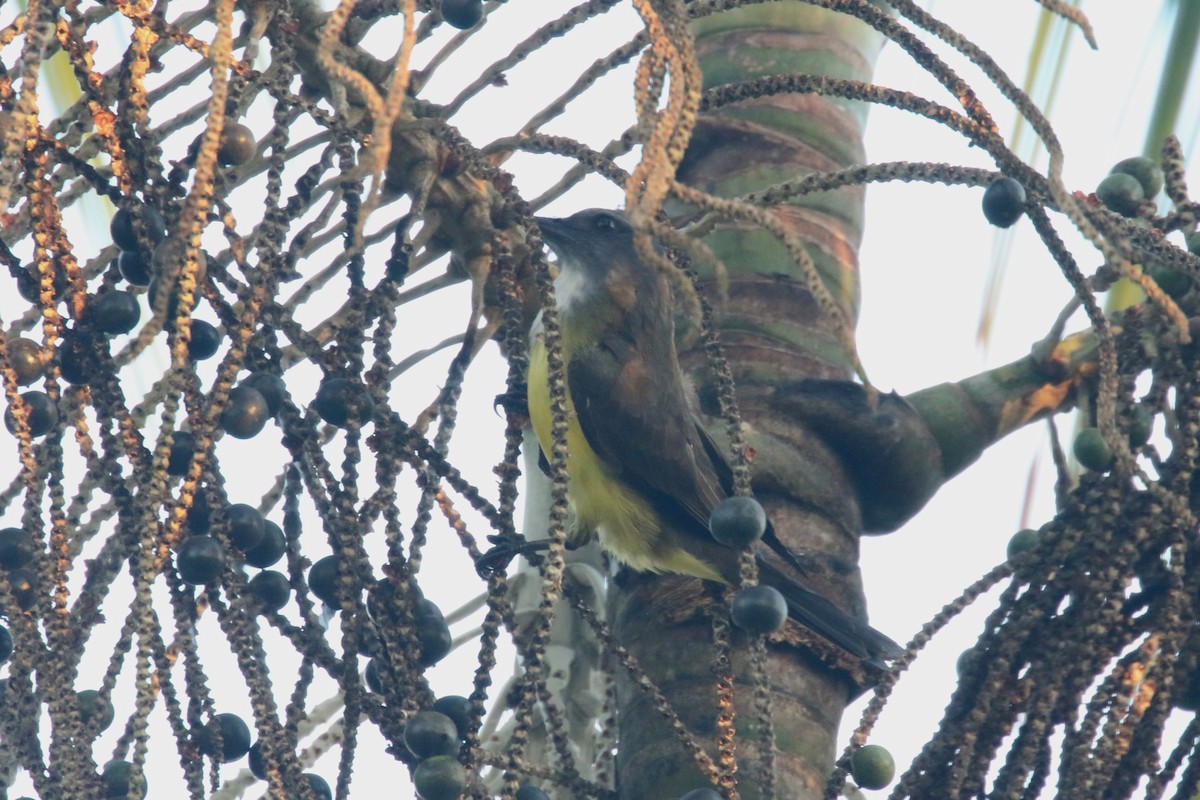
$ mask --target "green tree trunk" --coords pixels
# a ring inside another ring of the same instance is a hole
[[[862,518],[848,474],[829,446],[812,430],[772,399],[777,388],[805,378],[847,379],[852,373],[832,320],[821,312],[783,246],[765,230],[724,224],[704,240],[729,269],[727,296],[719,302],[714,276],[704,275],[709,295],[717,303],[721,336],[738,389],[738,398],[753,454],[754,487],[784,541],[811,563],[807,577],[812,586],[848,610],[862,610],[864,603],[857,565]],[[719,196],[734,197],[816,171],[833,171],[864,162],[862,134],[867,114],[864,104],[811,94],[781,94],[704,111],[678,175],[687,184]],[[695,22],[696,47],[707,89],[769,75],[806,72],[867,81],[882,40],[876,32],[854,18],[801,3],[768,3],[710,15]],[[688,727],[717,754],[717,678],[710,597],[695,579],[637,575],[625,571],[610,593],[610,614],[618,636],[657,683]],[[776,749],[775,796],[790,798],[820,797],[834,758],[839,720],[857,685],[831,648],[791,625],[780,640],[769,644],[768,673]],[[676,797],[707,782],[646,696],[626,679],[621,685],[619,795],[630,800]],[[857,257],[863,214],[863,188],[854,187],[812,195],[773,209],[793,233],[803,238],[827,286],[851,320],[856,319],[859,294]],[[757,748],[762,729],[754,705],[748,641],[734,633],[738,792],[746,800],[763,796],[764,766]],[[696,379],[702,399],[713,382],[702,348],[680,353],[685,369]],[[692,210],[675,206],[675,217],[685,217]]]

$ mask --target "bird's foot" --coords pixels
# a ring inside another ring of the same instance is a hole
[[[502,408],[507,415],[528,418],[529,412],[525,384],[516,384],[511,390],[495,396],[493,408]]]
[[[478,558],[475,565],[478,572],[484,575],[491,575],[503,573],[514,558],[522,556],[536,566],[542,559],[541,552],[547,549],[549,544],[547,540],[530,541],[520,534],[512,533],[488,535],[488,540],[493,546]]]

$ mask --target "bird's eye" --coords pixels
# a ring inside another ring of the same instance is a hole
[[[617,229],[617,222],[615,218],[608,214],[601,214],[595,218],[594,226],[598,231],[605,232],[611,232]]]

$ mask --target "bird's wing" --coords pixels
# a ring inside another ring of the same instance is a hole
[[[572,358],[568,370],[569,387],[583,433],[598,456],[642,492],[653,495],[659,509],[678,525],[708,540],[707,525],[712,509],[733,492],[733,473],[720,447],[692,416],[678,371],[670,376],[654,375],[647,370],[646,363],[632,347],[617,340],[604,347],[583,348]],[[763,542],[802,574],[807,571],[799,558],[783,544],[768,521]],[[667,363],[676,364],[673,354]]]
[[[733,494],[733,471],[718,444],[705,429],[696,422],[695,426],[698,439],[702,444],[715,475],[724,491],[723,497]],[[808,571],[798,556],[780,540],[774,528],[768,518],[762,541],[791,567],[795,569],[802,575]]]
[[[760,582],[774,587],[784,595],[791,619],[798,621],[850,653],[880,668],[887,669],[886,661],[904,656],[905,650],[886,635],[870,626],[866,621],[843,610],[824,597],[808,588],[800,581],[785,574],[774,565],[760,557],[758,561]]]
[[[582,431],[592,449],[619,476],[653,500],[658,512],[694,533],[697,524],[706,530],[711,509],[726,496],[691,414],[673,353],[658,362],[672,365],[667,374],[655,374],[640,351],[626,340],[608,341],[602,346],[582,348],[571,358],[567,372],[569,390]]]
[[[660,362],[672,364],[671,374],[654,374],[638,349],[625,340],[609,338],[604,345],[582,348],[570,360],[566,378],[579,424],[592,450],[623,479],[651,499],[658,513],[691,536],[684,547],[734,581],[737,565],[731,549],[717,542],[707,531],[709,516],[714,506],[728,496],[732,476],[717,444],[694,422],[674,357]],[[904,652],[894,641],[807,587],[799,577],[789,575],[759,555],[760,582],[776,587],[785,597],[790,616],[851,653],[881,667]],[[802,574],[803,566],[770,530],[765,542]]]

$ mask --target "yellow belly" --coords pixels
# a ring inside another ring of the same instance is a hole
[[[584,538],[595,531],[603,548],[620,561],[638,570],[685,574],[715,580],[722,580],[716,570],[687,552],[677,532],[664,530],[659,516],[643,497],[619,478],[589,445],[576,416],[573,402],[567,394],[568,493],[575,516],[574,538]],[[547,365],[544,345],[540,336],[535,336],[531,346],[528,376],[528,406],[534,432],[548,459],[553,440]]]

